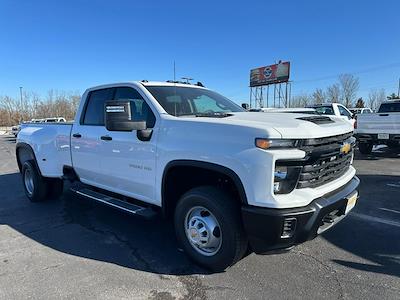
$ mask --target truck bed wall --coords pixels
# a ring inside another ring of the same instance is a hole
[[[46,123],[48,124],[39,123],[41,124],[29,124],[23,125],[17,139],[17,143],[25,143],[31,146],[34,151],[39,168],[43,176],[50,177],[61,177],[63,174],[63,166],[72,166],[70,146],[70,136],[73,124]]]
[[[391,113],[385,113],[363,114],[359,115],[357,119],[357,128],[354,133],[368,133],[372,134],[383,133],[396,134],[400,134],[400,112],[395,112]]]

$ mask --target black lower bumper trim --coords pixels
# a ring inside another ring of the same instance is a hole
[[[359,133],[361,134],[356,134],[354,135],[359,143],[366,143],[383,144],[387,143],[400,142],[400,135],[396,134],[389,134],[389,138],[387,139],[380,139],[378,138],[378,134],[365,134]]]
[[[314,238],[319,234],[336,224],[345,216],[345,211],[349,197],[353,195],[357,190],[359,184],[359,180],[355,175],[349,183],[339,189],[314,200],[307,206],[298,208],[280,209],[274,209],[251,206],[242,206],[242,217],[245,229],[247,233],[252,250],[257,253],[264,253],[272,250],[288,248],[292,246]],[[281,234],[289,227],[285,224],[286,219],[289,223],[294,217],[296,220],[296,225],[291,235],[285,235]]]

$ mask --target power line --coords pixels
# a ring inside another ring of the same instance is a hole
[[[334,79],[344,73],[356,75],[357,74],[367,73],[379,70],[381,70],[395,67],[400,66],[400,62],[395,62],[397,63],[394,63],[378,66],[360,70],[359,71],[351,72],[343,72],[339,74],[334,75],[330,75],[322,77],[311,79],[309,79],[294,81],[295,84],[302,83],[312,82],[326,80],[330,79]]]

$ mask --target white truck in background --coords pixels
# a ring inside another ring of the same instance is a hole
[[[372,109],[367,107],[362,107],[364,108],[349,108],[348,110],[356,117],[358,115],[362,114],[366,114],[373,113]]]
[[[381,103],[377,113],[363,114],[358,115],[356,124],[355,125],[355,136],[357,139],[360,152],[364,154],[371,154],[374,145],[384,144],[391,148],[395,148],[399,147],[400,139],[400,100],[392,100]]]
[[[173,220],[178,241],[188,256],[197,263],[212,270],[221,271],[240,260],[246,252],[265,253],[271,250],[286,249],[315,237],[343,219],[354,206],[358,198],[357,189],[359,182],[352,165],[354,140],[352,126],[346,121],[316,115],[248,112],[221,95],[205,88],[201,84],[193,85],[174,82],[152,82],[143,81],[103,85],[85,90],[74,123],[40,123],[23,125],[17,139],[16,155],[26,195],[33,202],[62,195],[64,179],[74,181],[73,190],[76,194],[137,216],[149,218],[164,216]]]
[[[345,106],[339,103],[325,103],[323,104],[317,104],[308,106],[306,107],[315,109],[318,114],[322,115],[335,116],[342,119],[347,121],[352,124],[353,128],[354,127],[355,121],[355,117],[353,113],[349,111],[349,109]]]

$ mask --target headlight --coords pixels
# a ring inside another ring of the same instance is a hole
[[[285,148],[294,148],[298,145],[299,141],[298,140],[290,139],[273,139],[257,138],[256,137],[255,142],[256,147],[263,149]]]
[[[286,194],[292,192],[295,187],[298,181],[300,172],[301,170],[301,166],[289,166],[277,165],[275,166],[274,175],[274,193],[277,194]]]

